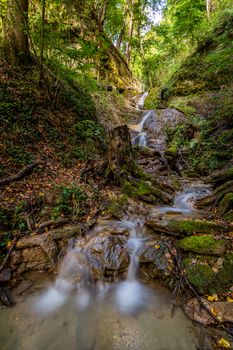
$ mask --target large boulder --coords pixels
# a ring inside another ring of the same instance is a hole
[[[93,274],[95,279],[101,279],[105,277],[113,277],[118,275],[126,270],[129,264],[129,254],[126,247],[127,238],[121,235],[111,235],[101,234],[96,237],[91,238],[86,247],[86,255],[88,259],[93,270]]]

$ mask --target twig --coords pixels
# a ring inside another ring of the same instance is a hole
[[[10,177],[0,180],[0,186],[3,186],[8,184],[12,182],[20,180],[22,178],[32,171],[39,163],[37,161],[28,165],[19,172],[18,174],[10,176]]]
[[[181,265],[177,257],[174,253],[169,245],[165,241],[165,245],[174,258],[177,265],[181,273],[182,278],[183,276],[184,281],[189,288],[193,293],[197,299],[200,304],[211,317],[216,321],[219,326],[232,336],[233,336],[233,332],[222,324],[219,320],[204,303],[199,295],[194,288],[190,283],[187,278],[186,274]]]

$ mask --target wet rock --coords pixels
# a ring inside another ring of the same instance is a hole
[[[146,220],[145,224],[148,228],[152,229],[155,234],[160,234],[177,237],[183,237],[183,234],[180,232],[171,228],[170,228],[169,224],[165,223],[158,218],[151,217]]]
[[[144,247],[138,252],[139,256],[140,266],[140,271],[148,277],[153,279],[158,277],[163,278],[169,276],[172,272],[174,266],[172,261],[171,256],[164,242],[159,240],[160,241],[155,241],[146,243]]]
[[[102,235],[92,238],[87,244],[86,249],[86,253],[88,260],[89,260],[94,272],[95,279],[103,278],[103,276],[116,275],[126,270],[129,264],[129,255],[127,250],[125,246],[126,242],[126,238],[122,236],[113,235],[109,236]]]
[[[3,270],[0,274],[0,283],[2,283],[10,281],[11,277],[11,270],[9,269],[3,269]]]
[[[10,260],[10,265],[13,271],[18,273],[16,274],[18,275],[26,271],[47,271],[50,267],[51,269],[51,263],[48,256],[42,248],[38,247],[31,247],[33,248],[29,248],[20,250],[16,250],[12,252]]]
[[[208,235],[204,236],[193,236],[187,237],[181,240],[179,243],[180,248],[185,251],[189,251],[200,254],[207,255],[221,256],[222,255],[226,252],[226,245],[224,240],[220,239],[216,239],[212,236]]]
[[[202,324],[202,325],[206,325],[217,324],[217,323],[207,312],[200,304],[197,299],[193,298],[185,305],[184,310],[186,314],[189,318]],[[203,298],[202,297],[202,302],[209,308],[207,309],[214,311],[214,313],[219,319],[220,320],[224,322],[229,322],[233,323],[233,303],[223,302],[210,302]]]

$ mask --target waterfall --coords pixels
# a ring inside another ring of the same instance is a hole
[[[145,92],[140,98],[137,105],[137,109],[139,110],[144,108],[144,104],[145,100],[148,95],[148,92]]]

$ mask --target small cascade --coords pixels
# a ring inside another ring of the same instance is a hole
[[[138,143],[139,147],[146,147],[147,145],[147,133],[145,132],[143,132],[138,135],[139,137],[139,141]]]
[[[195,215],[196,211],[194,207],[196,200],[207,196],[212,193],[211,192],[211,186],[209,185],[205,185],[202,183],[198,181],[191,183],[184,183],[183,186],[183,190],[176,193],[173,206],[169,207],[157,207],[152,209],[153,214],[154,213],[167,213],[171,212],[185,214],[189,214]]]
[[[145,112],[143,117],[140,123],[138,124],[133,125],[129,125],[129,128],[133,131],[140,133],[143,131],[144,125],[148,119],[154,116],[154,111],[152,110],[148,110],[150,111]]]
[[[139,263],[140,251],[146,239],[142,235],[140,232],[139,236],[136,229],[131,235],[127,243],[127,247],[130,253],[130,263],[128,268],[127,277],[125,281],[120,282],[117,286],[115,296],[116,300],[116,304],[119,311],[124,314],[133,314],[145,309],[148,308],[153,298],[151,290],[139,281],[137,275],[139,267]]]
[[[146,97],[147,99],[148,93],[149,92],[147,92],[143,93],[143,94],[140,98],[137,104],[137,109],[140,110],[144,108],[144,104]]]
[[[40,314],[52,314],[61,308],[66,303],[73,298],[76,293],[76,308],[80,311],[85,311],[96,300],[104,302],[108,297],[107,289],[103,282],[95,283],[90,263],[87,258],[85,250],[78,247],[69,249],[63,261],[57,278],[52,286],[47,289],[44,293],[35,300],[34,305],[34,310]],[[119,283],[112,287],[112,293],[115,289],[115,298],[114,303],[119,311],[125,313],[132,313],[138,311],[142,306],[142,300],[145,302],[144,294],[147,293],[145,287],[141,285],[137,278],[137,273],[139,266],[139,250],[143,245],[145,238],[142,237],[143,231],[143,223],[140,219],[132,220],[130,221],[108,221],[93,230],[95,234],[102,230],[109,227],[119,229],[127,229],[130,235],[126,245],[130,255],[130,262],[128,268],[126,280]]]

